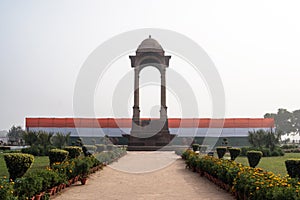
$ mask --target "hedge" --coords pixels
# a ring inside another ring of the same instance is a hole
[[[228,148],[228,150],[230,154],[231,160],[235,160],[240,154],[241,150],[240,148]]]
[[[247,155],[249,166],[255,168],[258,164],[262,156],[263,155],[261,151],[249,151],[248,150]]]
[[[189,165],[188,167],[196,166],[196,171],[203,175],[213,182],[234,195],[238,199],[261,200],[281,200],[286,199],[293,200],[300,199],[300,181],[296,178],[291,178],[288,176],[275,175],[274,173],[266,171],[260,168],[254,168],[237,163],[237,162],[225,159],[220,159],[210,156],[201,157],[192,151],[186,151],[183,157],[189,160],[185,160]]]
[[[192,144],[192,148],[194,152],[198,151],[199,150],[199,146],[201,145],[197,144]]]
[[[79,157],[82,152],[82,148],[77,146],[68,146],[63,149],[69,152],[69,153],[68,155],[70,159]]]
[[[7,153],[5,154],[4,155],[4,159],[6,163],[10,177],[10,179],[14,180],[17,178],[18,178],[22,177],[31,166],[34,161],[34,156],[29,154],[17,153]]]
[[[217,154],[219,159],[223,158],[227,150],[227,147],[218,147],[216,148]]]
[[[290,177],[291,176],[293,178],[300,178],[300,159],[289,159],[291,160],[286,160],[285,163],[287,171]]]
[[[57,162],[60,163],[67,159],[67,158],[69,154],[69,152],[65,150],[57,149],[53,149],[49,151],[49,156],[50,166],[52,166],[52,164]]]

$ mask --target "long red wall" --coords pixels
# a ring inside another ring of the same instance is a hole
[[[232,128],[274,128],[274,119],[270,118],[233,118],[221,119],[199,118],[186,118],[182,119],[178,118],[168,118],[169,128]],[[75,128],[73,127],[82,128],[131,128],[132,122],[132,118],[69,118],[26,118],[26,128],[43,127],[54,127]]]

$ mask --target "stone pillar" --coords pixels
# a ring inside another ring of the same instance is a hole
[[[139,72],[138,68],[135,68],[134,85],[134,98],[133,115],[133,121],[137,124],[139,125],[140,117],[139,100]]]
[[[166,97],[166,78],[165,76],[166,72],[165,68],[161,68],[161,96],[161,103],[160,118],[162,119],[166,119],[167,115]]]

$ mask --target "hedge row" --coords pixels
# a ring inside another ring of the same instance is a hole
[[[0,200],[20,200],[31,199],[35,195],[40,193],[46,191],[54,186],[57,186],[62,184],[69,183],[70,185],[70,180],[80,176],[82,178],[86,177],[94,168],[99,168],[104,164],[112,162],[118,158],[126,153],[126,149],[117,148],[112,151],[103,152],[96,154],[93,156],[73,158],[74,159],[66,159],[65,156],[68,155],[68,151],[60,150],[56,149],[51,151],[51,155],[56,159],[53,160],[64,160],[60,162],[52,162],[52,166],[45,169],[40,169],[30,173],[26,173],[22,178],[16,178],[14,182],[11,181],[5,177],[2,179],[0,179]],[[17,157],[17,159],[11,159],[10,163],[14,163],[15,169],[19,169],[18,168],[21,162],[27,163],[27,159],[33,160],[33,156],[25,154],[25,155],[20,153],[16,156],[15,154],[5,154],[5,157],[9,158],[13,158]],[[78,151],[73,149],[70,151]],[[17,160],[17,162],[13,160]],[[19,164],[19,160],[21,161]]]
[[[299,180],[288,176],[282,177],[278,176],[271,172],[265,171],[260,168],[252,168],[230,160],[224,159],[220,159],[210,156],[201,157],[190,150],[181,155],[186,160],[187,166],[205,176],[236,196],[237,199],[264,200],[271,200],[294,199],[300,199],[300,184]]]

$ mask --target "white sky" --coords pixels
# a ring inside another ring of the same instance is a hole
[[[172,0],[98,1],[7,1],[0,1],[0,93],[1,97],[0,112],[0,129],[8,129],[13,125],[24,125],[24,119],[28,116],[43,116],[56,117],[73,116],[73,92],[76,78],[81,67],[85,60],[92,51],[103,42],[120,33],[141,28],[157,28],[173,30],[187,36],[199,44],[208,54],[215,64],[221,76],[225,90],[226,98],[226,117],[262,117],[267,112],[276,112],[278,108],[286,108],[291,111],[300,108],[300,85],[298,81],[300,73],[299,49],[300,45],[300,3],[296,1],[265,1],[261,0],[253,1],[176,1]],[[197,97],[205,99],[201,106],[203,110],[199,113],[199,117],[210,117],[209,101],[209,97],[204,95],[206,90],[202,88],[204,96]],[[169,117],[180,116],[180,110],[176,109],[176,100],[169,94]],[[98,105],[96,114],[100,117],[111,116],[110,112],[106,105]],[[174,57],[170,62],[170,68],[180,66],[180,61]],[[129,59],[125,58],[120,65],[130,71]],[[130,100],[128,104],[131,113]]]

